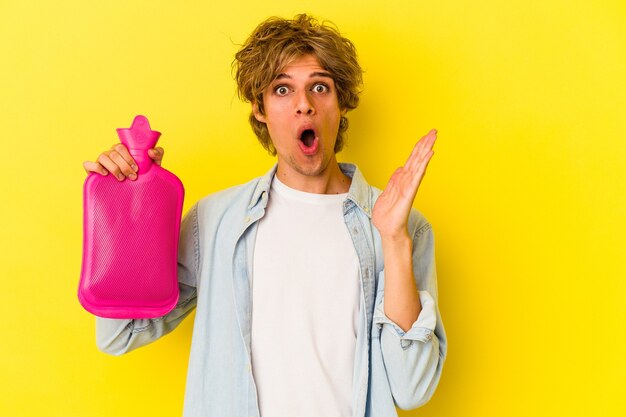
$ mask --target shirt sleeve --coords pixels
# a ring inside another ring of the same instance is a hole
[[[425,223],[414,232],[412,257],[415,280],[422,308],[418,317],[411,327],[406,332],[384,314],[384,271],[380,272],[373,322],[375,327],[390,388],[395,403],[400,409],[408,410],[416,408],[424,404],[432,397],[440,379],[447,348],[446,337],[437,304],[437,285],[434,252],[434,237],[429,223]]]
[[[388,318],[384,312],[384,297],[375,310],[373,320],[375,325],[379,325],[379,328],[386,327],[390,327],[390,334],[395,336],[395,343],[400,345],[404,349],[409,348],[414,341],[425,343],[429,341],[433,338],[437,320],[436,315],[435,302],[431,295],[426,291],[418,291],[421,305],[421,310],[418,317],[409,330],[405,332],[400,326]]]
[[[120,355],[150,343],[170,332],[180,324],[195,308],[197,299],[197,279],[199,267],[199,241],[197,204],[190,209],[181,222],[181,226],[178,253],[178,264],[177,271],[179,291],[179,299],[174,309],[164,316],[151,319],[112,319],[96,317],[96,344],[101,351],[114,355]]]

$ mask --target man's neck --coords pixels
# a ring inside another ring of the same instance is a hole
[[[318,194],[336,194],[347,193],[351,184],[351,178],[344,174],[341,170],[336,160],[334,158],[323,171],[314,175],[309,175],[303,174],[293,169],[286,164],[282,164],[279,160],[276,174],[281,182],[291,188],[306,192]]]

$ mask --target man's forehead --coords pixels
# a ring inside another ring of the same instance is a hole
[[[322,77],[333,78],[331,73],[322,67],[318,59],[313,55],[304,55],[290,61],[286,64],[285,64],[274,78],[275,80],[284,79],[292,79],[297,74],[300,76],[304,74],[304,77],[312,78],[315,77]]]
[[[332,80],[332,74],[328,72],[323,70],[321,71],[314,71],[309,74],[309,78],[322,77],[331,78]],[[290,74],[285,72],[280,72],[275,78],[275,80],[286,79],[290,79],[294,78]]]

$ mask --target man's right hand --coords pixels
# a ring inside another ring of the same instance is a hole
[[[111,172],[120,182],[127,178],[134,181],[137,177],[136,173],[138,169],[137,165],[125,146],[121,143],[116,143],[108,150],[100,154],[95,162],[86,161],[82,164],[87,173],[95,172],[104,176]],[[160,147],[148,150],[148,156],[153,159],[156,164],[160,166],[165,151]]]

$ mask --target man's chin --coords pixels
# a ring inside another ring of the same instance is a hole
[[[320,156],[311,158],[307,158],[307,160],[302,162],[300,161],[296,161],[295,158],[290,158],[289,162],[289,166],[290,170],[295,172],[300,175],[308,177],[312,177],[323,176],[329,168],[335,158],[329,158],[325,159]]]

